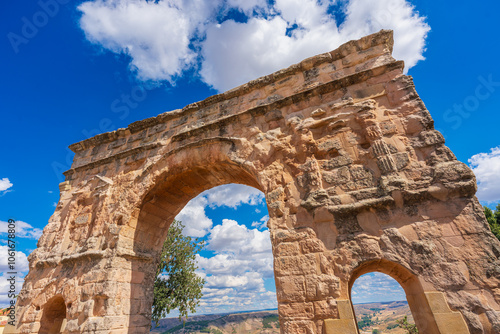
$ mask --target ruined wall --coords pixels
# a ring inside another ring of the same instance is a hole
[[[283,333],[357,333],[350,300],[350,288],[357,277],[369,271],[381,271],[395,278],[405,289],[412,312],[422,333],[500,333],[500,244],[490,232],[475,194],[476,186],[474,175],[444,144],[443,136],[433,128],[432,118],[417,94],[411,78],[403,74],[403,62],[392,59],[392,32],[382,31],[290,67],[208,99],[75,144],[69,147],[76,153],[73,164],[61,186],[61,198],[34,252],[29,256],[30,270],[18,301],[19,323],[16,330],[22,333],[40,333],[53,308],[53,300],[65,300],[64,333],[148,333],[155,262],[172,220],[188,201],[204,190],[226,183],[243,183],[257,188],[265,193],[269,211],[281,329]]]

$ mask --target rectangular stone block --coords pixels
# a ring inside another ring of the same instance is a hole
[[[325,334],[358,334],[357,328],[354,319],[328,319],[324,321],[324,330]]]
[[[307,239],[309,240],[304,240],[300,242],[300,246],[304,254],[322,252],[326,250],[326,249],[322,242],[318,239]]]
[[[452,312],[447,303],[444,294],[441,292],[436,292],[424,292],[430,307],[433,313],[450,313]]]
[[[316,300],[323,299],[329,297],[338,297],[340,294],[340,289],[339,280],[337,277],[330,275],[320,275],[318,276],[306,276],[305,279],[306,292],[306,296],[308,300]]]
[[[454,313],[434,314],[435,318],[437,324],[441,334],[468,334],[470,333],[466,324],[461,314],[457,312],[452,312]]]
[[[339,316],[338,309],[335,300],[332,298],[328,300],[322,300],[313,302],[314,308],[314,313],[316,318],[338,318]]]
[[[339,318],[342,319],[355,319],[352,307],[351,301],[347,300],[337,300],[337,306],[339,314]]]
[[[295,242],[285,242],[278,244],[275,248],[275,255],[276,257],[287,256],[291,256],[300,255],[300,251],[297,243]]]
[[[303,276],[285,276],[277,278],[277,295],[278,301],[292,302],[305,301],[305,280]]]
[[[136,271],[134,271],[129,274],[131,274],[131,278],[130,282],[133,283],[137,283],[139,284],[143,282],[145,276],[144,272]]]
[[[279,312],[279,316],[284,318],[303,319],[312,319],[314,316],[314,307],[312,303],[306,303],[301,302],[297,303],[281,303],[278,308]]]
[[[286,320],[282,322],[283,333],[304,334],[313,334],[317,333],[315,327],[314,323],[311,321],[304,320],[298,321],[286,321]]]
[[[282,257],[276,260],[275,265],[275,272],[277,276],[303,275],[317,274],[317,265],[316,256],[313,254],[307,254],[309,255],[295,256],[288,256]]]

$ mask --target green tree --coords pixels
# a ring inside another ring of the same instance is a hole
[[[485,206],[484,209],[484,213],[488,222],[490,226],[490,228],[493,234],[500,240],[500,204],[498,204],[495,211],[493,211],[489,208]]]
[[[494,215],[495,219],[497,224],[500,225],[500,202],[498,205],[497,203],[496,209]]]
[[[408,321],[407,316],[406,316],[402,319],[397,321],[399,327],[407,331],[407,334],[417,334],[419,333],[417,328],[415,324],[410,324]]]
[[[487,220],[490,225],[492,225],[496,223],[496,218],[493,211],[488,207],[484,206],[484,213]]]
[[[195,307],[199,305],[199,301],[202,296],[202,290],[205,280],[198,276],[195,272],[197,268],[195,259],[196,255],[204,246],[204,241],[185,236],[182,233],[184,226],[180,221],[174,220],[169,229],[166,241],[164,242],[154,284],[154,295],[152,311],[152,319],[157,327],[160,319],[165,317],[171,310],[178,309],[179,313],[179,318],[188,316],[188,312],[195,313]]]
[[[372,334],[380,334],[381,332],[377,329],[373,329],[372,332]]]

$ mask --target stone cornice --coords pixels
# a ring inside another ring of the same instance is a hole
[[[283,107],[304,99],[304,98],[323,94],[364,81],[371,76],[374,71],[378,71],[381,74],[398,68],[402,70],[404,66],[403,61],[394,61],[394,62],[349,75],[336,80],[331,81],[280,99],[273,102],[248,109],[240,113],[221,118],[213,122],[173,135],[172,142],[180,141],[204,131],[216,129],[220,127],[221,123],[228,122],[245,114],[249,113],[254,116],[260,114],[264,114],[270,110]],[[96,167],[110,162],[116,159],[122,158],[161,146],[160,142],[154,142],[125,151],[116,154],[69,170],[63,173],[65,176],[69,176],[78,171]],[[157,125],[150,122],[151,118],[146,120],[150,126]],[[114,132],[102,134],[113,134]]]

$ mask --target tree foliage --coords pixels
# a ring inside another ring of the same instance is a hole
[[[500,204],[498,204],[495,211],[494,211],[487,207],[484,207],[484,213],[488,222],[490,226],[490,228],[493,234],[500,240]]]
[[[419,332],[415,324],[412,324],[408,322],[407,316],[406,316],[402,319],[397,321],[399,327],[407,331],[408,334],[418,334]]]
[[[185,236],[182,233],[184,226],[180,221],[174,220],[169,229],[168,234],[163,246],[154,284],[154,295],[152,313],[152,319],[157,327],[160,319],[163,318],[173,310],[178,308],[179,314],[179,318],[188,316],[188,312],[194,313],[197,306],[202,295],[202,290],[205,280],[198,276],[195,272],[197,268],[195,259],[196,255],[204,246],[204,241]]]

